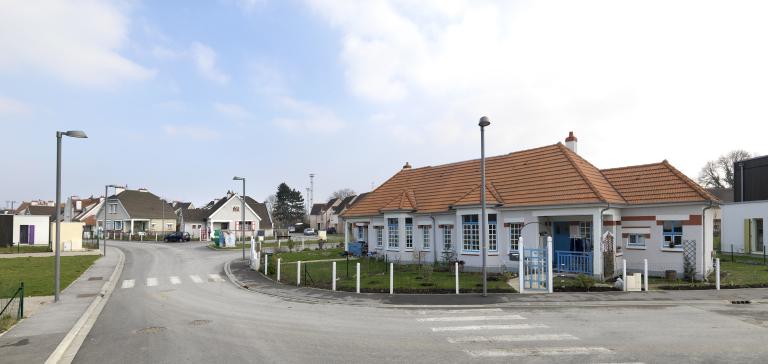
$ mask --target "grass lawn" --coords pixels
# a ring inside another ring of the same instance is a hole
[[[22,280],[25,285],[25,296],[44,296],[53,294],[54,284],[54,256],[49,257],[28,257],[0,259],[0,297],[6,297],[14,292],[14,290]],[[101,256],[95,255],[86,255],[84,256],[61,256],[61,286],[62,290],[77,278]]]
[[[0,318],[0,333],[1,333],[9,329],[16,321],[16,314],[14,311],[13,314],[5,314],[1,317]]]
[[[20,252],[23,253],[29,253],[48,252],[50,251],[48,245],[29,246],[31,245],[16,245],[18,246],[0,248],[0,254],[15,254]]]

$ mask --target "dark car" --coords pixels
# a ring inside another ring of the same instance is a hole
[[[167,242],[182,242],[186,241],[187,242],[191,240],[190,234],[185,232],[175,232],[169,234],[165,236],[164,241]]]
[[[336,234],[337,232],[335,227],[331,227],[326,230],[327,234]]]

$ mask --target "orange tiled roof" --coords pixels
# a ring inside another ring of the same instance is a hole
[[[509,207],[604,203],[619,205],[650,202],[673,202],[704,201],[714,198],[666,162],[650,166],[663,166],[664,168],[649,169],[655,173],[646,179],[644,166],[628,167],[618,169],[600,170],[562,144],[558,144],[486,158],[486,200],[488,204]],[[455,206],[480,205],[479,159],[436,166],[402,169],[383,184],[345,212],[344,217],[379,215],[384,211],[411,211],[421,213],[444,212]]]

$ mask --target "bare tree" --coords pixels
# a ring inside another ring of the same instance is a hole
[[[751,158],[752,154],[743,150],[735,150],[721,156],[716,160],[707,162],[700,172],[698,182],[705,187],[730,188],[734,186],[734,163],[740,161]]]
[[[336,191],[332,193],[329,199],[337,198],[342,199],[347,197],[356,195],[355,191],[351,189],[347,188],[343,188]]]
[[[277,200],[277,198],[275,194],[271,194],[273,195],[269,195],[265,200],[265,203],[270,214],[272,213],[273,209],[274,206]]]

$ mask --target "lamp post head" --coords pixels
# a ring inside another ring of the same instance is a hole
[[[87,137],[86,133],[80,130],[71,130],[69,131],[63,132],[62,134],[69,137],[78,138],[87,138]]]
[[[244,182],[245,178],[243,177],[239,177],[235,176],[234,178],[233,176],[233,180],[243,180]]]
[[[478,124],[481,128],[484,127],[489,126],[490,124],[489,118],[486,116],[482,116],[484,117],[481,117],[479,122]]]

